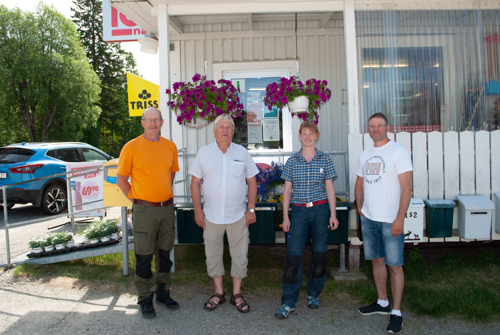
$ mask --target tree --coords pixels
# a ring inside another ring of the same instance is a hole
[[[128,103],[126,79],[126,72],[137,74],[135,67],[135,61],[131,53],[126,52],[121,48],[119,43],[106,43],[103,38],[102,0],[74,0],[72,9],[74,22],[80,35],[81,43],[85,48],[89,62],[101,81],[101,93],[99,103],[102,112],[96,127],[87,131],[85,135],[85,141],[98,147],[116,157],[125,143],[135,137],[139,136],[143,132],[140,123],[140,118],[129,118],[128,113]]]
[[[80,43],[73,23],[53,8],[40,3],[33,12],[23,12],[17,8],[9,10],[4,6],[0,6],[0,91],[1,125],[10,129],[6,132],[22,137],[27,133],[30,141],[67,140],[77,140],[83,137],[82,130],[96,123],[101,110],[96,104],[100,92],[99,79],[86,59],[85,51]]]

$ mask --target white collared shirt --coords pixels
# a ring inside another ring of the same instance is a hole
[[[242,218],[246,210],[246,200],[247,188],[246,179],[251,178],[256,175],[259,171],[255,163],[246,149],[240,145],[231,143],[225,154],[221,151],[216,142],[215,142],[200,149],[192,165],[189,170],[189,174],[202,179],[202,188],[204,199],[203,210],[206,218],[211,222],[217,224],[230,224],[235,222]]]

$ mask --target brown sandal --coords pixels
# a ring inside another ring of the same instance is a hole
[[[225,292],[221,295],[216,293],[211,296],[208,300],[208,301],[204,303],[204,309],[211,311],[215,310],[218,306],[219,305],[225,303]],[[219,301],[220,302],[216,303],[211,299],[215,298],[215,297],[219,299]]]
[[[243,313],[247,313],[250,311],[250,307],[244,299],[241,293],[239,293],[235,295],[232,294],[231,296],[230,303],[233,305],[235,305],[239,312]],[[242,304],[236,305],[236,299],[238,299],[239,298],[243,300]],[[243,309],[244,307],[248,307],[247,309]]]

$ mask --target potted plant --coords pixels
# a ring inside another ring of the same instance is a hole
[[[279,83],[271,83],[266,88],[266,94],[264,99],[264,103],[270,111],[274,105],[281,110],[284,106],[288,106],[292,115],[296,115],[303,120],[309,120],[318,124],[318,110],[320,105],[328,101],[331,97],[331,92],[327,87],[327,80],[322,80],[312,79],[306,80],[305,84],[295,76],[288,78],[282,77]],[[304,106],[296,107],[292,106],[291,103],[300,103],[304,102]]]
[[[105,224],[105,227],[106,235],[110,235],[112,240],[118,240],[119,238],[119,233],[121,230],[118,224],[118,220],[114,219],[110,220],[107,220]]]
[[[66,238],[63,232],[59,232],[57,233],[51,234],[51,238],[52,244],[55,248],[57,250],[61,250],[65,248],[66,246]]]
[[[54,250],[54,246],[52,244],[52,237],[51,235],[47,235],[43,237],[43,241],[44,249],[46,252],[52,251]]]
[[[29,240],[28,245],[31,248],[33,253],[40,253],[44,251],[45,242],[45,238],[40,236],[37,236]]]
[[[104,236],[103,233],[103,225],[101,221],[94,221],[86,230],[85,228],[84,234],[85,238],[92,244],[98,243],[100,239]]]
[[[74,244],[69,242],[73,242],[73,234],[63,231],[62,232],[58,232],[53,234],[51,234],[52,244],[55,248],[57,250],[61,250],[67,247],[71,247]]]
[[[184,124],[189,123],[196,118],[202,119],[208,122],[212,122],[215,118],[221,114],[226,113],[235,118],[243,115],[243,106],[238,96],[238,89],[235,88],[230,80],[220,79],[216,84],[214,80],[207,80],[206,76],[202,76],[199,74],[195,74],[192,79],[193,83],[177,82],[173,84],[173,91],[169,89],[166,90],[170,100],[167,105],[176,111],[178,124]]]

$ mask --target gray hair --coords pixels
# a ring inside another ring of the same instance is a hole
[[[153,110],[158,112],[160,116],[160,119],[162,119],[162,115],[160,110],[154,107],[150,107],[150,108],[145,109],[143,113],[142,114],[141,119],[144,119],[145,114],[148,113],[148,112]]]
[[[230,115],[226,113],[224,113],[220,115],[214,120],[214,123],[213,128],[215,132],[215,130],[217,127],[219,122],[222,120],[231,122],[233,130],[235,129],[235,126],[234,121]]]

